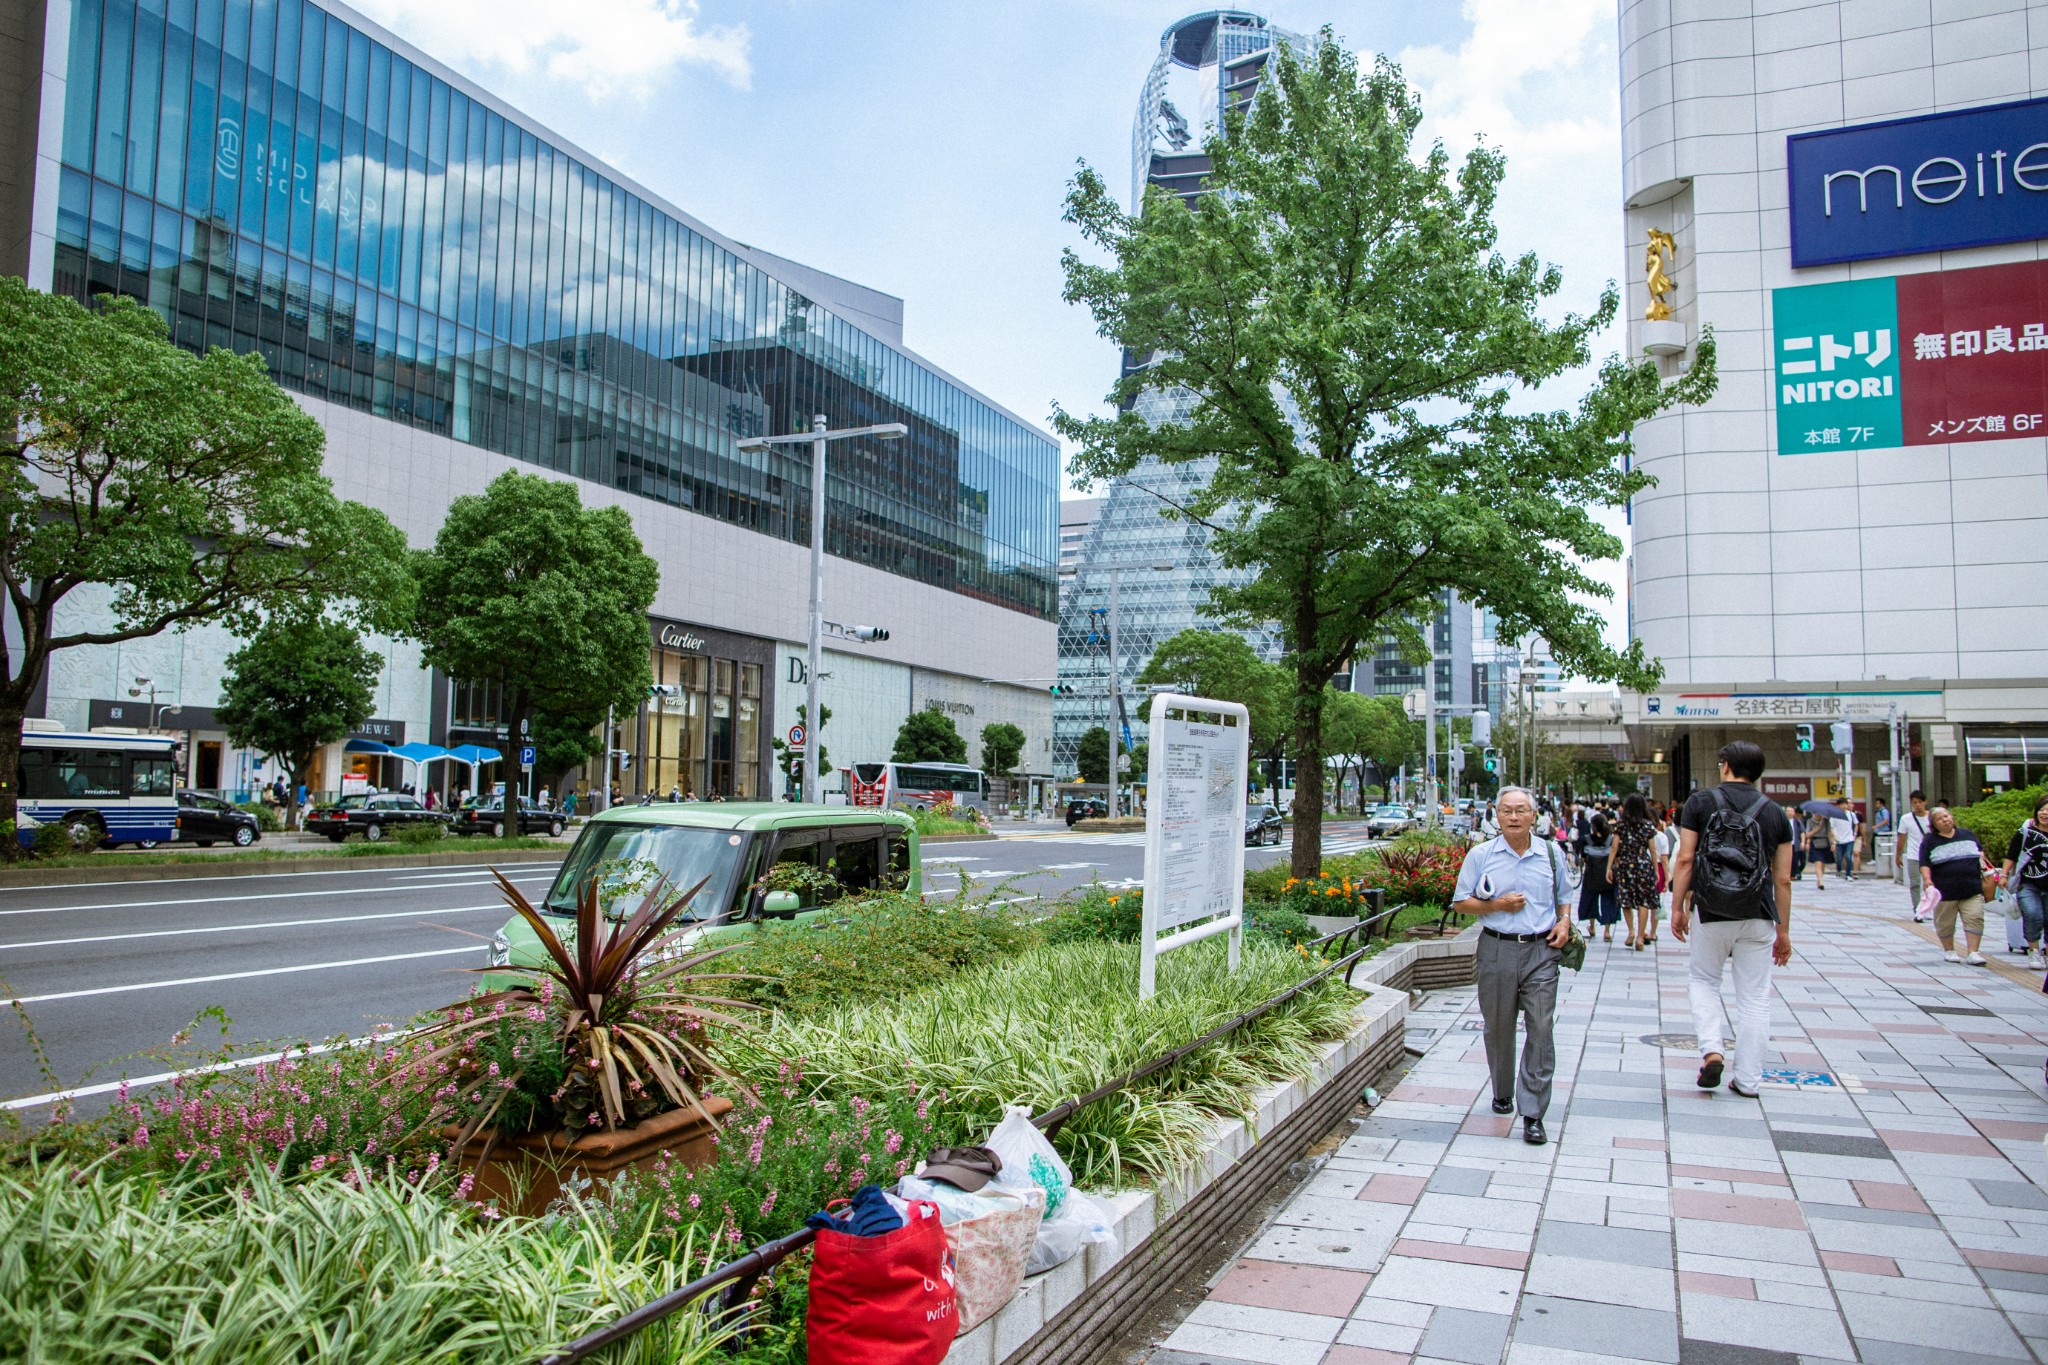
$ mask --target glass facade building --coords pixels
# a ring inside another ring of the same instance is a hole
[[[837,446],[826,492],[829,553],[1047,620],[1057,615],[1058,444],[908,353],[845,320],[691,221],[368,33],[366,24],[301,0],[72,0],[53,288],[75,297],[130,294],[165,316],[181,346],[259,352],[286,388],[795,543],[806,541],[811,496],[807,452],[738,452],[739,438],[807,429],[813,412],[838,425],[904,422],[907,440]]]

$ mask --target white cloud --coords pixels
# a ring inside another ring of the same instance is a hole
[[[363,11],[428,52],[459,66],[479,66],[517,74],[538,71],[549,78],[579,84],[598,97],[618,90],[642,95],[673,68],[684,65],[706,66],[736,87],[746,88],[751,80],[750,34],[745,25],[702,26],[694,0],[521,0],[355,0]]]

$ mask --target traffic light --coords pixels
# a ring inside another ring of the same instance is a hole
[[[1049,688],[1049,693],[1054,697],[1062,697],[1075,695],[1077,690],[1073,685],[1055,682]]]
[[[890,639],[890,632],[885,628],[873,626],[855,626],[848,628],[847,632],[853,639],[863,642],[881,642]]]
[[[1838,755],[1849,755],[1853,753],[1853,728],[1850,722],[1843,721],[1831,723],[1830,729],[1831,737],[1831,750]]]
[[[1499,770],[1500,757],[1499,750],[1488,746],[1483,753],[1483,764],[1485,771],[1496,774]]]
[[[1813,724],[1800,724],[1795,727],[1795,737],[1796,749],[1803,753],[1813,751],[1815,746],[1814,729]]]

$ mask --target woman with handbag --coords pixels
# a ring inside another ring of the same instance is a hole
[[[1977,835],[1958,824],[1946,805],[1935,805],[1929,813],[1933,832],[1921,845],[1921,873],[1924,885],[1938,891],[1941,898],[1935,910],[1935,930],[1947,961],[1976,966],[1987,965],[1980,951],[1986,900],[1984,889],[1988,867]],[[1958,919],[1963,925],[1967,954],[1959,957],[1953,940]]]
[[[2048,793],[2036,801],[2033,817],[2017,830],[2009,844],[2003,864],[2004,881],[2019,908],[2027,950],[2027,966],[2036,970],[2043,970],[2042,942],[2044,933],[2044,912],[2048,912]]]

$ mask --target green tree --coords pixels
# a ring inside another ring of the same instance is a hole
[[[1252,751],[1261,754],[1284,740],[1289,712],[1289,675],[1286,669],[1263,660],[1239,632],[1191,626],[1160,642],[1136,680],[1140,687],[1170,686],[1186,694],[1244,704],[1250,714]]]
[[[304,782],[315,756],[323,746],[343,739],[373,714],[375,684],[385,660],[363,645],[356,629],[346,622],[322,618],[281,617],[265,623],[225,661],[220,700],[214,711],[232,745],[273,756],[285,765],[293,792]],[[288,827],[296,828],[300,809],[294,800],[287,808]]]
[[[604,748],[602,729],[605,713],[601,708],[594,713],[563,715],[545,711],[537,712],[530,722],[528,736],[536,749],[535,775],[537,784],[551,789],[559,798],[563,792],[563,782],[568,772],[597,758]],[[594,784],[604,780],[600,772],[593,780]]]
[[[894,741],[891,761],[899,763],[923,763],[930,762],[966,764],[968,747],[950,717],[937,710],[926,709],[914,712],[904,720]]]
[[[262,358],[215,349],[202,356],[172,346],[163,319],[132,301],[114,300],[96,311],[0,277],[0,573],[14,627],[0,643],[6,666],[0,688],[0,822],[14,821],[22,717],[53,655],[69,648],[118,643],[211,621],[251,635],[269,615],[335,613],[381,630],[402,628],[413,600],[403,536],[382,513],[335,497],[320,467],[325,434],[266,374]],[[107,602],[86,625],[83,611],[61,613],[69,597],[86,584],[104,589]]]
[[[988,776],[1007,781],[1020,759],[1027,738],[1022,728],[1007,722],[994,722],[984,727],[981,733],[983,769]]]
[[[821,779],[834,769],[829,760],[829,749],[823,745],[822,734],[833,714],[831,708],[821,702],[820,707],[821,720],[817,728],[808,724],[807,703],[799,703],[796,708],[798,722],[804,725],[807,743],[818,743],[818,774]],[[792,749],[782,735],[771,736],[771,745],[778,755],[777,768],[784,773],[795,773],[802,751]]]
[[[1102,784],[1108,782],[1111,746],[1109,730],[1096,725],[1084,732],[1077,745],[1076,764],[1080,780],[1087,783]]]
[[[644,699],[651,679],[648,613],[658,585],[658,566],[642,549],[625,509],[612,506],[585,509],[574,483],[507,470],[480,495],[459,496],[451,504],[432,551],[418,556],[419,603],[416,628],[426,662],[459,679],[499,682],[510,736],[534,735],[533,722],[542,715],[576,721],[603,714],[608,705],[629,712]],[[516,834],[516,822],[507,821],[508,838]]]
[[[1383,58],[1366,71],[1324,31],[1305,58],[1279,48],[1260,98],[1207,143],[1210,192],[1191,206],[1154,188],[1139,215],[1127,214],[1099,175],[1084,166],[1071,187],[1065,215],[1108,262],[1064,253],[1065,298],[1089,307],[1101,334],[1149,362],[1122,377],[1109,395],[1115,417],[1056,416],[1056,427],[1079,446],[1072,473],[1087,480],[1121,476],[1149,457],[1171,465],[1214,457],[1217,475],[1175,513],[1204,523],[1219,562],[1245,578],[1212,594],[1211,609],[1227,624],[1275,623],[1292,658],[1290,747],[1297,762],[1295,875],[1319,871],[1326,683],[1361,646],[1392,632],[1413,642],[1446,586],[1493,609],[1507,635],[1542,634],[1573,673],[1647,687],[1660,673],[1636,641],[1624,653],[1606,645],[1596,600],[1611,595],[1583,566],[1619,556],[1621,544],[1599,518],[1651,484],[1624,464],[1632,426],[1675,404],[1699,404],[1714,390],[1712,337],[1702,336],[1687,375],[1667,385],[1653,363],[1607,362],[1574,411],[1528,410],[1531,389],[1589,364],[1591,340],[1614,320],[1619,296],[1610,284],[1590,313],[1545,320],[1562,276],[1533,257],[1501,254],[1492,216],[1506,161],[1482,145],[1455,167],[1443,146],[1415,147],[1422,108],[1397,67]],[[1182,394],[1187,420],[1152,425],[1133,406],[1147,388]]]

